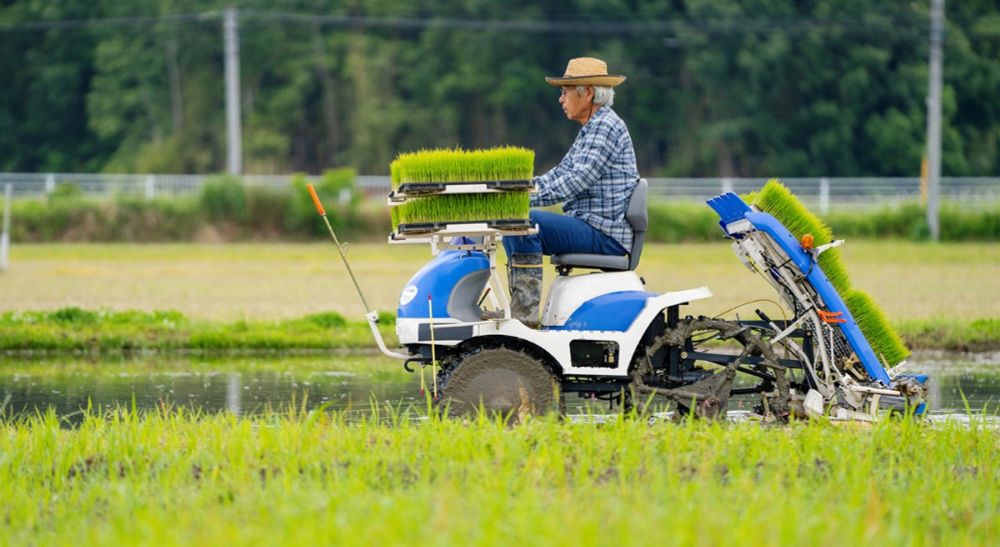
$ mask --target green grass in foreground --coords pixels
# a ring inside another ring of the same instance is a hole
[[[0,535],[13,544],[161,544],[544,545],[788,545],[864,545],[990,545],[1000,533],[1000,446],[996,429],[944,423],[933,427],[905,420],[879,423],[873,427],[796,424],[782,428],[697,422],[682,425],[623,418],[599,425],[568,423],[550,417],[511,428],[490,420],[431,420],[415,425],[399,414],[348,426],[340,416],[319,411],[272,414],[250,419],[230,415],[194,416],[180,411],[148,414],[123,411],[83,416],[81,425],[69,430],[53,413],[0,422],[0,494],[7,501],[0,509]]]
[[[173,351],[187,350],[218,351],[330,350],[349,348],[375,348],[367,322],[347,320],[335,312],[315,314],[296,319],[229,322],[191,319],[176,311],[156,312],[96,310],[64,308],[56,311],[8,312],[0,314],[0,351],[36,351],[60,353],[78,353],[85,352],[109,354],[142,350]],[[963,322],[952,320],[909,320],[898,323],[897,327],[907,345],[914,349],[931,349],[973,351],[1000,350],[1000,317]],[[382,311],[379,323],[380,329],[388,344],[395,344],[394,316]]]

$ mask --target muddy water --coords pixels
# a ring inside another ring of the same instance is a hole
[[[399,363],[376,355],[355,353],[334,356],[279,358],[184,359],[148,357],[136,360],[92,361],[77,359],[30,360],[10,358],[0,359],[0,404],[6,417],[53,407],[60,416],[74,416],[85,407],[133,406],[145,411],[168,405],[210,412],[228,411],[239,414],[255,414],[269,409],[284,410],[293,404],[310,408],[323,407],[347,413],[350,419],[370,415],[374,403],[381,407],[410,408],[417,416],[425,412],[424,398],[420,394],[420,376],[405,372]],[[996,415],[1000,406],[1000,353],[971,355],[925,354],[911,358],[912,371],[930,374],[929,396],[932,412],[944,415],[983,411]],[[589,403],[572,394],[566,399],[571,415],[585,412]],[[429,369],[425,381],[430,388],[432,380]],[[604,411],[604,402],[592,410]]]

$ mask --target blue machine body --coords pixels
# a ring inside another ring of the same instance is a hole
[[[838,326],[870,377],[888,386],[891,380],[866,339],[861,332],[846,305],[823,271],[815,262],[814,256],[803,250],[800,243],[782,224],[769,214],[760,212],[755,212],[735,194],[730,192],[709,200],[708,204],[718,213],[721,219],[720,224],[730,237],[740,238],[741,234],[730,234],[726,228],[729,223],[745,218],[758,230],[768,235],[787,255],[795,266],[800,270],[831,312],[838,313],[846,321]]]
[[[452,318],[448,310],[449,300],[456,286],[470,275],[478,274],[489,269],[489,261],[485,253],[478,251],[447,250],[442,252],[412,276],[404,289],[404,294],[408,291],[416,291],[404,305],[402,296],[397,311],[397,317],[401,319],[412,318],[429,318],[432,302],[434,319]]]
[[[564,325],[545,327],[545,330],[616,331],[623,332],[629,329],[638,315],[642,312],[645,307],[647,299],[660,295],[645,291],[621,291],[601,295],[584,303],[574,311]]]

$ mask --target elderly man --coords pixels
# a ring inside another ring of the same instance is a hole
[[[639,179],[633,146],[626,124],[612,109],[615,87],[627,79],[621,75],[609,75],[605,61],[593,58],[570,59],[563,77],[547,77],[545,81],[561,90],[559,101],[567,117],[583,126],[566,155],[553,169],[534,179],[537,191],[531,198],[531,206],[541,207],[562,203],[563,215],[545,211],[532,210],[529,217],[538,228],[538,235],[505,237],[502,242],[507,252],[512,299],[511,316],[528,324],[537,325],[542,285],[542,256],[575,253],[626,255],[632,244],[632,230],[625,217],[628,202]]]

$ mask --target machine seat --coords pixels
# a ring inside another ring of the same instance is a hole
[[[581,253],[569,253],[571,254],[553,255],[550,260],[553,265],[574,268],[585,268],[598,269],[606,271],[625,271],[629,270],[629,256],[619,256]]]
[[[644,179],[640,179],[636,186],[630,199],[625,216],[633,231],[633,243],[628,255],[620,256],[580,253],[571,253],[551,256],[550,263],[555,265],[561,275],[567,275],[574,268],[598,269],[606,272],[611,271],[628,271],[633,270],[637,267],[644,243],[644,238],[648,223],[647,201],[648,197],[648,182]]]

